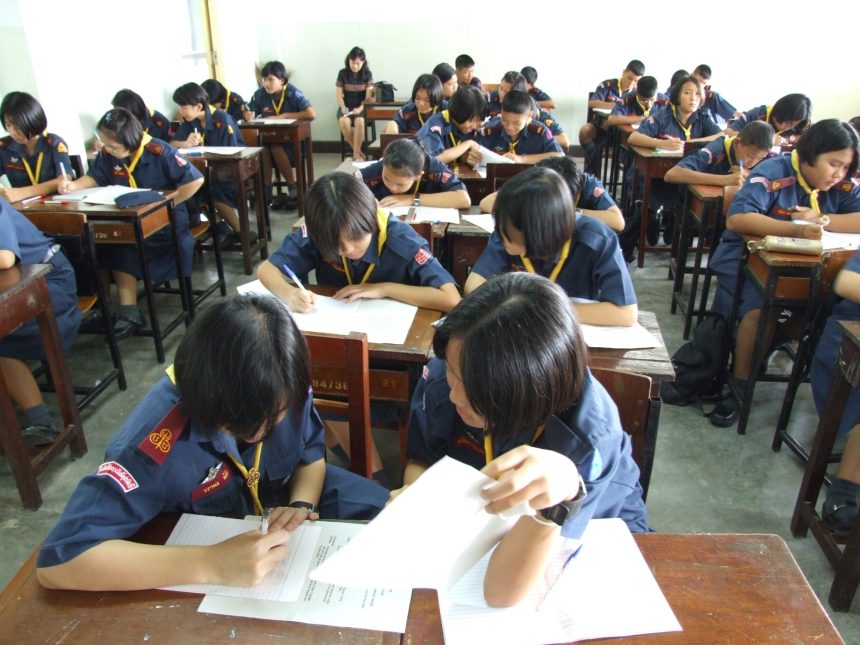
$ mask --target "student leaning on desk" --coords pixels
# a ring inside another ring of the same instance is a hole
[[[77,485],[59,521],[44,542],[37,561],[38,579],[45,587],[92,590],[132,590],[191,583],[207,583],[254,586],[289,553],[289,533],[307,518],[371,519],[387,500],[387,491],[371,481],[325,463],[322,424],[312,404],[309,357],[305,341],[289,314],[271,299],[252,295],[221,300],[199,313],[177,348],[173,377],[165,376],[150,390],[107,446],[104,464]],[[129,540],[142,526],[163,512],[189,512],[207,515],[259,515],[272,506],[268,534],[255,530],[210,546],[174,546],[138,544]]]
[[[545,570],[558,535],[578,538],[591,518],[621,517],[632,531],[649,532],[637,466],[632,457],[630,439],[621,428],[616,405],[587,369],[587,351],[577,319],[563,290],[542,276],[524,273],[509,273],[492,279],[461,302],[434,333],[435,358],[430,361],[412,399],[404,482],[406,487],[418,479],[427,468],[446,455],[478,468],[498,481],[482,490],[488,511],[498,513],[526,504],[538,513],[520,518],[502,539],[491,558],[484,582],[484,596],[491,606],[510,606],[522,600]]]

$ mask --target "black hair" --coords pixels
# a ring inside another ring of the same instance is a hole
[[[97,124],[97,130],[109,133],[111,137],[130,151],[135,151],[140,145],[144,133],[142,123],[130,112],[123,108],[114,108],[103,115]]]
[[[386,147],[383,162],[386,167],[399,174],[407,174],[411,176],[416,176],[424,170],[427,163],[428,156],[426,151],[418,139],[414,137],[396,139]]]
[[[434,67],[432,74],[438,77],[441,83],[443,84],[449,81],[456,74],[456,70],[449,64],[443,62]]]
[[[261,68],[261,76],[264,78],[269,75],[274,76],[279,79],[284,83],[288,82],[289,78],[284,64],[279,61],[269,61]]]
[[[679,105],[680,95],[684,85],[691,82],[696,86],[702,100],[704,100],[703,89],[701,82],[695,77],[691,75],[687,75],[676,80],[672,85],[669,94],[669,99],[671,104],[677,106]]]
[[[44,111],[38,100],[26,92],[13,91],[6,95],[0,104],[0,122],[5,128],[7,123],[13,125],[28,139],[42,134],[47,129],[47,119]]]
[[[145,123],[148,112],[146,105],[141,96],[131,90],[126,88],[117,92],[112,99],[111,103],[114,108],[122,108],[128,111],[138,119],[141,124]]]
[[[360,59],[364,63],[360,72],[363,71],[369,74],[370,73],[369,64],[364,50],[358,46],[354,46],[348,53],[345,58],[344,67],[349,72],[349,64],[350,60]]]
[[[572,202],[576,205],[582,191],[585,178],[583,172],[577,165],[572,157],[568,156],[561,157],[548,157],[541,160],[535,166],[552,169],[560,175],[570,189]]]
[[[848,123],[859,133],[860,133],[860,116],[856,116],[849,119]]]
[[[455,66],[457,70],[465,68],[475,67],[475,62],[472,57],[467,54],[460,54],[455,60]]]
[[[836,119],[824,119],[813,124],[801,135],[796,145],[796,151],[801,162],[812,165],[820,154],[847,149],[853,149],[853,158],[849,166],[846,177],[853,177],[858,167],[860,152],[860,143],[858,143],[858,134],[850,124]]]
[[[219,300],[199,313],[180,342],[174,361],[176,385],[186,412],[207,431],[222,429],[245,441],[255,437],[263,426],[270,431],[285,408],[294,414],[300,413],[306,402],[311,381],[309,355],[304,338],[290,315],[274,298],[252,294]]]
[[[511,84],[511,90],[528,91],[528,82],[525,76],[522,73],[512,70],[505,73],[500,82]]]
[[[201,85],[209,97],[210,103],[214,104],[218,103],[223,105],[226,99],[227,93],[227,88],[216,79],[208,79],[201,84]]]
[[[574,207],[571,193],[564,181],[556,172],[545,167],[536,166],[518,174],[504,183],[498,193],[493,209],[496,229],[504,239],[510,227],[522,232],[525,239],[526,253],[528,257],[544,260],[554,257],[572,237],[574,229]]]
[[[461,343],[458,367],[466,395],[472,408],[485,419],[487,432],[505,440],[525,431],[533,432],[553,415],[568,409],[579,399],[587,372],[588,351],[574,310],[562,288],[542,276],[525,272],[512,272],[496,276],[468,295],[450,312],[434,335],[433,346],[436,355],[445,359],[448,343],[453,339]]]
[[[374,232],[378,229],[377,213],[378,207],[375,197],[361,179],[347,173],[332,172],[323,176],[312,184],[305,198],[305,217],[308,234],[325,260],[333,261],[339,258],[340,240],[342,235],[352,241]]]
[[[201,104],[204,110],[208,108],[210,100],[209,96],[203,87],[193,82],[189,82],[177,88],[173,94],[172,99],[178,106],[191,106]]]
[[[689,72],[683,69],[679,69],[672,74],[670,81],[670,88],[675,85],[678,80],[690,76]]]
[[[652,98],[657,94],[658,88],[658,83],[656,78],[652,76],[643,76],[637,81],[636,92],[637,96],[645,98]]]
[[[629,71],[638,76],[644,75],[645,71],[645,66],[643,62],[637,59],[633,59],[626,65],[625,71]]]
[[[770,124],[762,121],[752,121],[743,127],[737,136],[738,141],[745,145],[749,145],[762,150],[770,150],[773,146],[774,134],[774,130]]]
[[[457,123],[464,123],[474,118],[485,118],[488,112],[488,108],[486,100],[482,92],[473,86],[460,86],[449,100],[448,111],[452,120]]]
[[[506,93],[501,105],[502,111],[515,113],[520,115],[530,113],[533,107],[533,102],[531,97],[527,92],[518,90],[512,90]]]
[[[774,103],[770,112],[769,122],[773,125],[774,121],[784,122],[791,121],[799,121],[800,123],[792,129],[796,132],[801,133],[809,127],[811,122],[811,101],[806,95],[798,93],[794,93],[783,96]]]
[[[413,86],[411,97],[413,103],[419,90],[426,90],[431,106],[435,108],[441,104],[442,96],[442,84],[438,77],[433,74],[421,74],[416,80]]]
[[[538,72],[534,67],[530,66],[526,66],[521,69],[520,74],[526,79],[527,83],[533,85],[536,81],[538,77]]]
[[[710,66],[706,64],[700,64],[693,70],[693,74],[698,74],[706,79],[710,79],[712,75],[712,70]]]

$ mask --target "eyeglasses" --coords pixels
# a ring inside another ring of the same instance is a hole
[[[97,130],[93,130],[96,139],[101,143],[103,148],[109,153],[114,156],[118,156],[118,153],[122,153],[125,149],[122,145],[110,144],[105,143],[99,134]]]

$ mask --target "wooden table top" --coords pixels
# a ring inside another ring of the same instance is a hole
[[[644,158],[665,159],[679,159],[683,157],[683,151],[663,152],[662,151],[658,153],[655,148],[650,148],[638,146],[629,146],[629,149],[633,152],[636,157]]]
[[[48,264],[18,264],[7,269],[0,270],[0,303],[12,297],[23,289],[28,288],[29,285],[40,276],[45,275],[51,271],[53,267]]]
[[[225,154],[206,151],[207,152],[196,152],[192,154],[182,154],[180,151],[180,156],[190,161],[203,159],[208,162],[234,162],[251,158],[259,155],[263,152],[263,147],[249,146],[244,146],[241,150],[231,154]]]
[[[89,218],[96,219],[132,219],[144,216],[166,205],[170,200],[174,191],[173,189],[169,189],[161,200],[145,204],[123,208],[115,205],[104,205],[81,202],[62,201],[62,195],[53,195],[46,198],[52,200],[60,200],[60,203],[48,203],[44,200],[39,200],[23,204],[19,201],[12,205],[22,213],[33,212],[60,213],[69,211],[86,213]]]
[[[701,201],[710,202],[716,201],[723,198],[725,190],[723,186],[700,184],[689,184],[687,187],[690,192]]]

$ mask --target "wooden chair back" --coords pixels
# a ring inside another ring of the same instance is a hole
[[[497,163],[487,164],[487,182],[493,191],[497,191],[507,180],[528,169],[533,167],[533,164],[515,163],[509,164]]]
[[[379,153],[380,159],[384,154],[385,150],[389,144],[396,140],[406,138],[413,137],[413,134],[405,133],[384,133],[380,135]]]
[[[684,144],[683,155],[685,157],[698,151],[706,146],[708,142],[702,141],[686,141]]]
[[[363,333],[353,332],[348,336],[304,333],[310,354],[314,402],[319,413],[346,415],[349,425],[350,449],[350,470],[369,479],[372,475],[371,455],[370,384],[367,335]]]
[[[81,155],[76,154],[74,155],[69,155],[70,159],[71,167],[71,171],[73,175],[73,179],[78,179],[84,176],[84,170]]]

